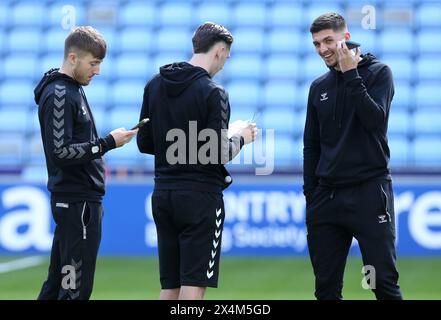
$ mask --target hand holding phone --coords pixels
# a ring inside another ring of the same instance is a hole
[[[360,43],[355,42],[350,40],[346,40],[345,42],[347,47],[349,48],[347,49],[351,49],[349,50],[356,48],[360,46]]]
[[[150,120],[149,118],[145,118],[143,119],[137,124],[132,128],[130,129],[133,130],[138,129],[140,128]]]

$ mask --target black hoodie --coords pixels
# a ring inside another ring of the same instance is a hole
[[[219,193],[231,183],[231,179],[223,164],[230,160],[238,154],[243,144],[243,138],[239,136],[234,136],[228,139],[226,132],[230,116],[230,107],[227,93],[221,86],[212,81],[211,77],[204,68],[197,67],[185,62],[168,64],[160,68],[160,73],[151,79],[145,87],[140,119],[148,117],[151,121],[139,130],[137,138],[138,147],[141,152],[155,155],[155,190],[185,190],[206,191]],[[204,148],[211,142],[211,138],[203,137],[205,129],[213,129],[213,139],[217,141],[216,147],[207,152]],[[206,162],[197,155],[210,155],[210,161]]]
[[[371,54],[365,54],[359,63],[357,68],[343,73],[331,68],[329,72],[315,80],[311,85],[309,93],[305,128],[304,133],[304,192],[308,201],[318,184],[333,187],[342,187],[356,184],[373,178],[383,176],[390,179],[388,164],[390,155],[386,137],[390,106],[394,93],[394,88],[392,74],[389,67],[381,63]]]
[[[104,164],[101,156],[109,150],[115,148],[115,142],[111,134],[104,138],[99,138],[97,132],[92,114],[83,90],[80,84],[70,77],[57,71],[59,69],[52,69],[46,72],[34,91],[35,101],[39,106],[38,114],[48,173],[48,187],[53,200],[66,202],[85,201],[101,201],[105,191],[105,175]]]

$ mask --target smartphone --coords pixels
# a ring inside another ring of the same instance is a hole
[[[145,118],[143,119],[130,130],[136,130],[134,129],[140,128],[149,121],[149,118]]]
[[[345,42],[348,48],[348,49],[352,49],[356,48],[360,46],[360,43],[355,42],[350,40],[346,40]]]

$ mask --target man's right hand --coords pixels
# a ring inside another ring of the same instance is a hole
[[[237,134],[241,135],[244,139],[244,144],[248,144],[254,141],[257,136],[258,130],[255,122],[247,122],[245,126],[238,129]]]
[[[124,128],[119,128],[110,132],[115,141],[116,146],[117,148],[122,146],[130,141],[134,135],[136,135],[139,129],[131,130],[127,130]]]

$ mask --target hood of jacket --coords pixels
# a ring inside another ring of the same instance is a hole
[[[161,67],[160,70],[160,75],[162,82],[162,86],[164,84],[167,95],[173,97],[181,95],[185,90],[191,84],[196,80],[202,77],[209,76],[208,72],[204,69],[200,67],[192,65],[186,62],[180,62],[178,63],[168,64]]]
[[[62,78],[79,86],[79,84],[72,78],[65,74],[57,72],[60,70],[57,68],[53,68],[46,72],[35,88],[34,91],[34,99],[37,105],[38,105],[42,94],[45,87],[55,80],[61,78]]]

